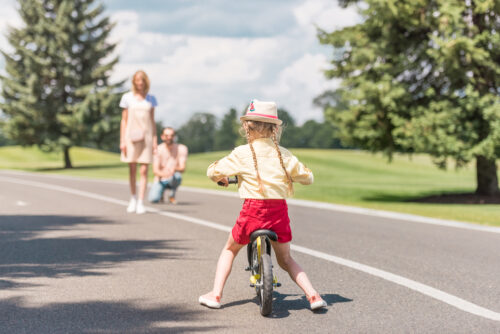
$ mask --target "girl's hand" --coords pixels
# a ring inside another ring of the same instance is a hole
[[[228,187],[229,183],[228,177],[225,177],[223,178],[218,181],[217,180],[217,184],[221,186]]]

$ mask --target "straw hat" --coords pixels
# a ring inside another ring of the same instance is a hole
[[[282,122],[277,115],[277,107],[275,102],[268,102],[260,101],[253,99],[250,104],[245,115],[240,117],[241,121],[247,120],[264,122],[278,124],[279,126]]]

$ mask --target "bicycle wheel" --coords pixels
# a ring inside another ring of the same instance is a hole
[[[251,248],[251,261],[250,265],[252,276],[257,278],[256,279],[254,283],[255,289],[255,290],[257,297],[260,298],[260,284],[259,286],[260,280],[260,266],[258,254],[257,249],[257,243],[258,242],[254,241]]]
[[[263,316],[269,315],[272,311],[272,302],[273,282],[273,278],[271,258],[269,254],[265,253],[261,255],[260,272],[260,284],[261,282],[260,291],[260,297],[259,295],[260,303],[260,311]]]

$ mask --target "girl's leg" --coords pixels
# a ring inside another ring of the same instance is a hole
[[[129,184],[132,197],[136,195],[136,163],[129,163]]]
[[[222,296],[223,289],[227,279],[231,271],[233,262],[234,259],[240,250],[244,245],[236,243],[233,238],[231,232],[229,237],[220,255],[218,262],[214,281],[213,290],[202,297],[215,301],[219,301]]]
[[[303,290],[306,295],[308,299],[318,294],[316,290],[313,287],[306,274],[302,269],[298,263],[291,257],[290,250],[290,243],[286,243],[272,242],[272,245],[275,252],[278,263],[283,270],[287,271],[294,282]]]
[[[147,164],[141,164],[140,167],[140,181],[139,196],[139,200],[143,201],[145,196],[147,185],[147,181],[148,169],[149,165]]]

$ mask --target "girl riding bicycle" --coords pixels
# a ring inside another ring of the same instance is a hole
[[[268,229],[274,231],[278,236],[278,241],[272,243],[278,263],[282,269],[288,272],[293,281],[303,290],[310,304],[311,309],[315,310],[327,306],[325,302],[313,287],[306,274],[290,255],[290,242],[292,238],[288,214],[288,210],[285,198],[293,194],[293,181],[306,185],[313,183],[313,173],[286,149],[278,145],[282,121],[277,118],[277,108],[275,102],[265,102],[254,100],[250,104],[245,115],[240,118],[248,143],[236,148],[227,156],[209,166],[206,175],[216,182],[222,182],[224,186],[228,187],[228,177],[238,175],[239,196],[245,199],[241,212],[219,257],[212,291],[199,297],[200,304],[213,308],[221,308],[220,300],[225,283],[230,273],[234,259],[242,247],[249,243],[249,237],[252,232],[258,229]]]

